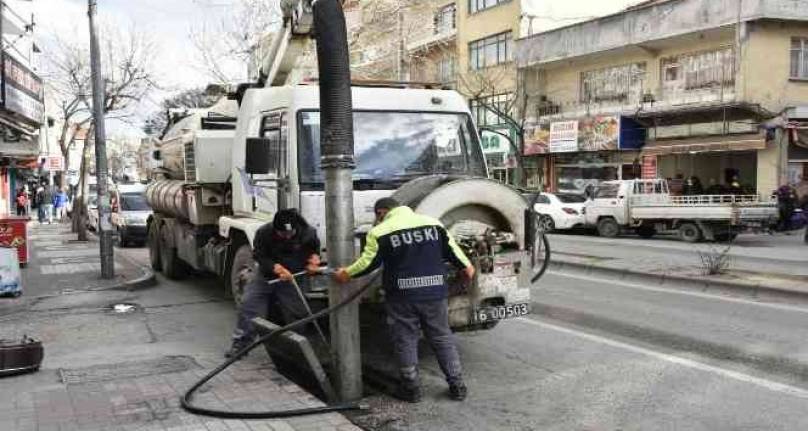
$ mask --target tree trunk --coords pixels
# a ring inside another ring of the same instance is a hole
[[[79,205],[74,204],[73,227],[74,232],[78,232],[78,241],[88,241],[87,228],[85,221],[87,210],[86,205],[87,201],[88,187],[86,180],[88,155],[91,136],[93,136],[94,125],[91,124],[86,138],[83,143],[81,160],[79,186],[79,198],[74,201]]]

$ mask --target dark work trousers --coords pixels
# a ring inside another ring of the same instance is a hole
[[[256,333],[251,320],[257,317],[267,317],[276,324],[284,325],[307,316],[306,310],[293,285],[288,282],[282,282],[269,285],[263,277],[258,276],[245,287],[244,296],[239,309],[237,325],[233,335],[234,343],[246,344],[254,341]]]
[[[387,314],[387,320],[391,333],[402,379],[411,382],[417,380],[418,350],[418,344],[422,330],[436,356],[438,362],[449,384],[453,385],[462,381],[462,370],[459,356],[448,321],[448,300],[444,300],[417,302],[387,302],[385,306]]]

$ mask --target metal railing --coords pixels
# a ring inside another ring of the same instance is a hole
[[[767,204],[772,204],[776,203],[769,198],[762,198],[758,195],[701,195],[673,196],[666,194],[643,194],[631,196],[631,204],[634,206],[732,206],[743,206]]]

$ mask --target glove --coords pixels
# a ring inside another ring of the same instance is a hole
[[[283,266],[279,264],[275,264],[273,268],[274,274],[281,280],[286,281],[290,281],[294,279],[293,274],[287,269]]]
[[[308,258],[306,269],[309,275],[317,275],[320,271],[320,267],[321,261],[319,255],[313,254]]]
[[[350,281],[351,277],[348,273],[345,268],[340,268],[334,273],[334,277],[337,282],[341,284],[344,284]]]
[[[460,271],[467,280],[472,280],[476,272],[474,266],[470,265]]]

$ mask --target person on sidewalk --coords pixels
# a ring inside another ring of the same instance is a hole
[[[444,261],[448,261],[463,273],[468,280],[473,279],[475,271],[469,260],[439,220],[419,214],[391,198],[382,198],[374,204],[378,224],[367,234],[366,245],[358,260],[346,268],[339,268],[335,273],[336,281],[345,283],[352,278],[366,275],[383,264],[383,284],[385,291],[385,308],[400,372],[401,384],[396,395],[405,401],[418,402],[422,398],[418,375],[418,343],[422,329],[436,356],[449,386],[450,399],[463,400],[467,397],[467,389],[463,381],[461,362],[448,321],[448,289],[445,281],[446,271]]]
[[[43,213],[43,220],[47,220],[47,224],[52,224],[53,220],[54,212],[55,192],[53,187],[47,182],[43,182],[43,187],[42,200],[41,205]]]
[[[60,188],[54,197],[54,205],[56,213],[57,222],[60,223],[64,222],[66,218],[66,214],[68,198],[67,194],[64,188]]]
[[[320,263],[320,241],[316,232],[296,210],[286,209],[277,212],[271,224],[266,224],[257,231],[254,240],[254,257],[258,265],[256,276],[245,288],[243,297],[239,308],[236,328],[234,332],[231,348],[226,352],[225,357],[231,357],[252,342],[255,337],[252,321],[255,317],[273,315],[270,319],[282,324],[288,323],[308,315],[292,283],[293,274],[305,270],[312,274],[318,272]],[[278,279],[283,281],[268,286],[267,282]]]
[[[16,216],[25,216],[27,213],[27,197],[25,192],[23,188],[19,188],[17,192],[15,199],[16,209]]]

